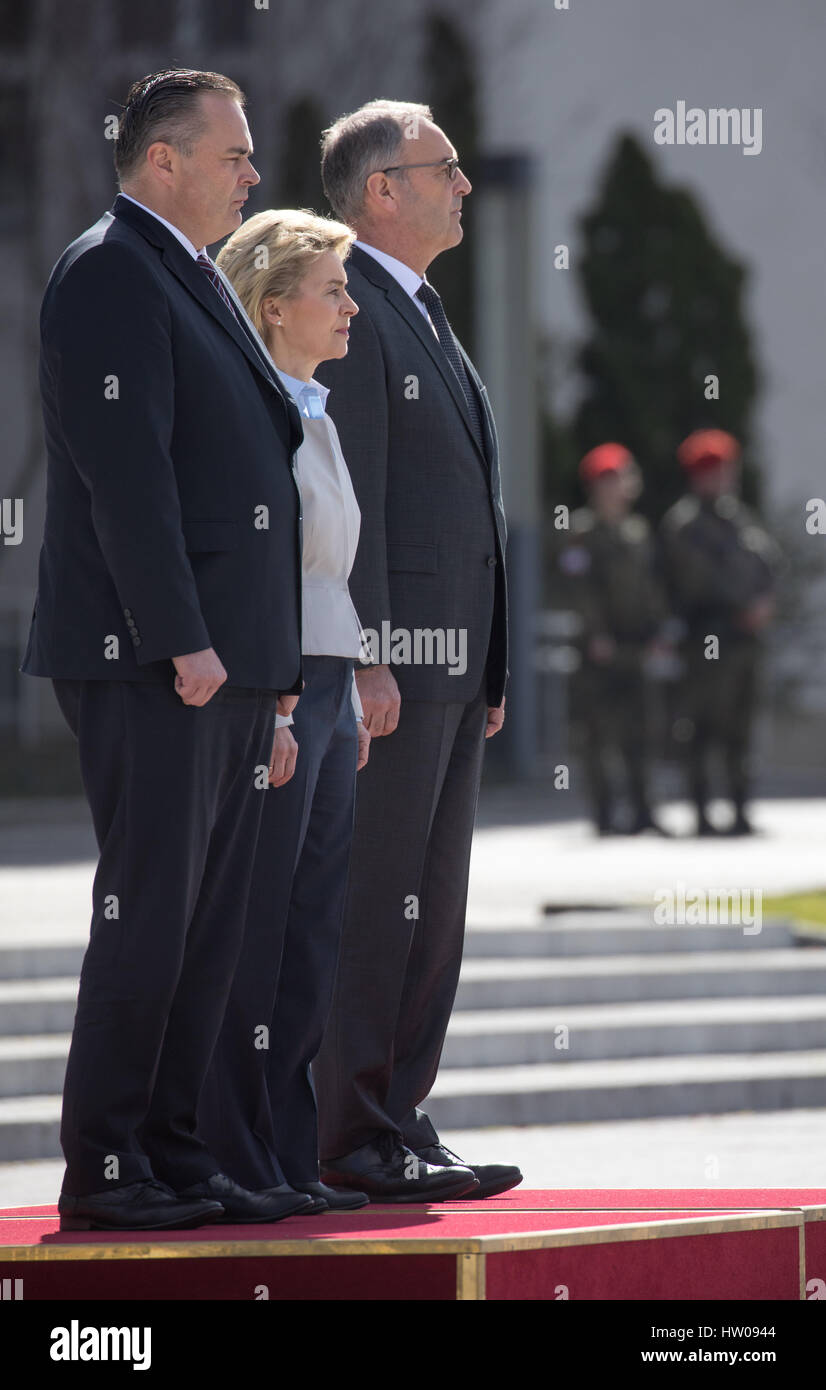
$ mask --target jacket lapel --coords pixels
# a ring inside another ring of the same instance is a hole
[[[293,434],[300,444],[303,433],[298,412],[281,387],[264,344],[246,313],[232,285],[216,266],[218,272],[236,308],[237,319],[232,316],[220,296],[188,252],[158,220],[124,198],[118,196],[113,206],[113,214],[135,229],[160,250],[165,265],[231,337],[244,353],[251,365],[269,382],[285,405]]]
[[[371,255],[354,246],[350,256],[364,276],[384,291],[390,303],[412,329],[428,352],[449,389],[466,426],[469,435],[486,469],[489,470],[489,460],[480,448],[473,429],[465,395],[459,382],[445,355],[438,338],[427,320],[413,303],[410,296],[386,270]],[[488,440],[490,435],[487,417],[487,404],[481,392],[477,389],[480,407],[480,414],[488,427]],[[475,369],[468,372],[472,387],[476,386],[478,378]],[[469,360],[460,345],[459,349],[467,367]]]

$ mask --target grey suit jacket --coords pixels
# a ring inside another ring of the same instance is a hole
[[[478,396],[484,432],[484,449],[476,443],[464,394],[428,322],[391,275],[367,253],[355,246],[347,263],[348,291],[360,308],[351,325],[348,356],[321,364],[315,376],[332,389],[326,408],[335,422],[362,514],[359,546],[349,586],[364,629],[380,639],[373,647],[376,660],[389,660],[404,700],[471,701],[484,678],[488,704],[499,705],[505,688],[507,665],[505,550],[506,536],[494,420],[485,388],[464,352],[467,373]]]

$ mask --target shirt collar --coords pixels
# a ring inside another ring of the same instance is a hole
[[[121,191],[120,196],[127,199],[162,223],[176,238],[184,247],[195,260],[200,253],[186,235],[178,228],[152,209],[141,203],[130,195]]]
[[[302,414],[307,418],[309,413],[303,398],[303,393],[308,390],[317,392],[321,400],[322,409],[326,411],[326,400],[329,393],[329,388],[313,378],[308,382],[293,377],[276,366],[276,371],[290,394],[295,400]]]
[[[371,256],[388,271],[404,290],[413,298],[425,279],[403,262],[381,250],[357,239],[354,244]]]

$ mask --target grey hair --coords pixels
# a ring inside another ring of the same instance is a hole
[[[321,177],[326,196],[337,217],[350,224],[362,213],[367,178],[374,172],[401,162],[400,156],[405,138],[415,138],[419,120],[433,121],[431,108],[424,104],[378,99],[364,105],[354,112],[339,117],[322,135]]]

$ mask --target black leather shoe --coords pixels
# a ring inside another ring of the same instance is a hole
[[[298,1193],[285,1183],[273,1188],[253,1191],[244,1188],[225,1174],[218,1172],[209,1178],[177,1192],[179,1198],[206,1198],[219,1202],[224,1211],[219,1220],[220,1224],[245,1224],[274,1222],[295,1214],[308,1214],[313,1206],[313,1200],[304,1194]]]
[[[258,1190],[268,1196],[290,1197],[300,1195],[299,1190],[286,1182],[279,1185],[265,1189]],[[312,1215],[327,1209],[327,1202],[320,1197],[309,1193],[310,1204],[300,1209],[301,1216]]]
[[[472,1171],[478,1181],[478,1189],[458,1195],[473,1200],[480,1199],[500,1194],[513,1188],[523,1181],[523,1175],[519,1168],[515,1166],[490,1164],[486,1165],[474,1165],[468,1164],[439,1143],[417,1151],[419,1157],[429,1163],[440,1165],[445,1168],[458,1166],[463,1169],[468,1168]]]
[[[352,1189],[348,1190],[338,1190],[320,1181],[311,1183],[295,1185],[295,1190],[307,1194],[319,1203],[317,1210],[349,1211],[357,1209],[369,1204],[369,1197],[367,1193]]]
[[[478,1190],[478,1183],[471,1170],[455,1163],[449,1170],[424,1160],[407,1148],[391,1132],[385,1132],[352,1153],[322,1163],[322,1179],[326,1184],[356,1189],[366,1193],[372,1202],[402,1203],[447,1201]]]
[[[142,1180],[88,1195],[76,1196],[61,1193],[58,1202],[61,1230],[151,1230],[177,1228],[190,1228],[219,1222],[224,1216],[224,1207],[214,1196],[181,1198],[168,1186],[156,1180]]]

